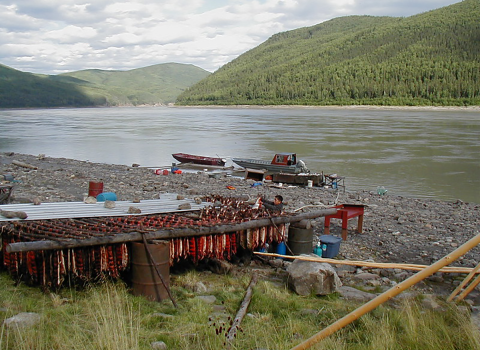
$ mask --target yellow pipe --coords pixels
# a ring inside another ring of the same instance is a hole
[[[472,278],[479,269],[480,267],[480,262],[468,275],[462,282],[451,294],[447,299],[448,302],[452,301],[453,299],[462,289]]]
[[[447,255],[438,261],[415,274],[402,282],[376,297],[367,303],[335,322],[329,326],[293,348],[290,350],[301,350],[310,348],[311,346],[349,324],[395,296],[399,294],[411,286],[419,282],[433,274],[443,267],[451,263],[480,243],[480,233],[474,237],[451,253]]]

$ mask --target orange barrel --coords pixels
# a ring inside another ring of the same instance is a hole
[[[91,181],[89,183],[89,190],[88,195],[94,197],[103,192],[103,182],[99,182]]]
[[[168,292],[157,273],[154,264],[157,266],[167,287],[169,288],[169,269],[170,265],[169,262],[170,257],[169,250],[169,241],[161,240],[155,240],[148,243],[149,249],[154,261],[152,262],[145,246],[144,243],[132,242],[132,264],[131,268],[132,294],[142,296],[153,301],[160,301],[169,298]]]

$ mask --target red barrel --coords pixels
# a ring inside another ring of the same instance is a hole
[[[96,198],[97,196],[98,195],[103,192],[103,182],[99,182],[91,181],[89,183],[89,190],[88,195]]]

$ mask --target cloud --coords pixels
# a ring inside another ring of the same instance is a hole
[[[371,0],[166,0],[162,1],[144,0],[98,0],[94,1],[78,0],[0,0],[0,63],[25,71],[50,74],[92,68],[126,70],[160,63],[173,62],[193,64],[210,71],[215,70],[247,51],[257,46],[276,33],[314,25],[330,19],[345,15],[408,16],[453,4],[456,0],[391,0],[382,2]]]

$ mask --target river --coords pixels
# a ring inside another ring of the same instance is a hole
[[[334,173],[345,177],[347,191],[363,190],[376,191],[379,186],[385,187],[389,194],[411,197],[480,203],[480,111],[475,109],[363,108],[308,107],[288,108],[192,108],[170,107],[135,107],[127,108],[40,109],[14,110],[0,110],[0,152],[12,152],[87,160],[92,162],[159,167],[170,165],[174,160],[170,154],[179,152],[210,156],[255,158],[269,160],[278,152],[296,152],[312,172]]]

